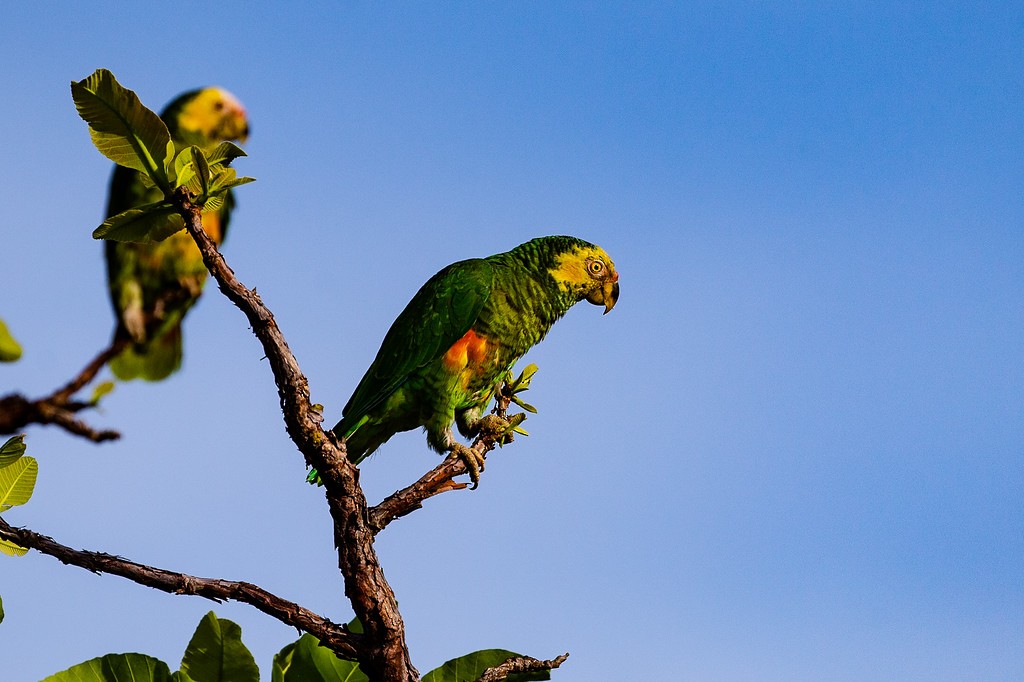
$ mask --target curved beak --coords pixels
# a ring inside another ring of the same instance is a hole
[[[244,144],[248,139],[250,132],[250,128],[245,109],[240,103],[229,102],[219,119],[213,132],[222,140],[236,140]]]
[[[244,144],[248,139],[250,132],[250,127],[244,111],[240,109],[234,117],[233,126],[232,126],[235,132],[234,138]]]
[[[616,303],[619,297],[619,285],[616,277],[614,281],[607,281],[599,288],[595,289],[587,296],[587,300],[593,304],[605,306],[604,314],[610,312]]]

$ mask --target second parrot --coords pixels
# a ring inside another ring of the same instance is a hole
[[[140,378],[151,381],[163,380],[180,367],[182,356],[182,320],[201,293],[207,274],[198,249],[188,233],[181,231],[156,244],[108,241],[105,246],[110,294],[117,321],[113,343],[126,347],[110,361],[111,371],[121,380]],[[171,102],[161,115],[178,150],[194,144],[209,153],[222,141],[245,141],[250,130],[244,107],[232,94],[216,86],[184,93]],[[140,173],[118,165],[111,180],[107,212],[109,217],[134,207],[161,200],[160,191],[144,183]],[[214,241],[220,245],[226,234],[234,202],[230,192],[219,210],[203,213],[203,227]]]

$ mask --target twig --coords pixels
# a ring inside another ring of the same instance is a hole
[[[187,230],[197,244],[206,266],[217,282],[220,289],[245,315],[254,334],[261,343],[275,378],[287,432],[302,453],[308,465],[317,469],[320,474],[334,526],[334,541],[338,550],[339,568],[344,578],[345,592],[364,627],[366,637],[356,657],[362,669],[371,680],[383,682],[418,682],[419,676],[409,656],[404,627],[394,594],[385,578],[373,546],[374,535],[367,524],[367,505],[358,481],[358,470],[348,462],[344,447],[320,428],[321,415],[310,403],[308,384],[273,317],[256,293],[239,282],[203,228],[200,208],[193,204],[187,190],[179,188],[173,198]]]
[[[48,399],[53,402],[67,403],[72,395],[89,383],[108,362],[122,351],[128,343],[127,340],[118,339],[111,342],[110,346],[102,351],[82,369],[80,373],[63,387],[54,392]]]
[[[414,483],[393,493],[368,511],[368,524],[374,533],[380,532],[392,521],[420,508],[426,499],[448,491],[467,488],[467,484],[454,482],[454,477],[467,473],[468,469],[463,459],[452,454]],[[479,433],[470,448],[483,458],[498,445],[508,443],[512,440],[507,413],[514,396],[513,388],[508,381],[501,381],[495,391],[495,406],[492,411],[493,417],[485,417],[482,421]]]
[[[113,342],[92,360],[69,382],[48,396],[31,401],[16,392],[0,398],[0,434],[10,434],[20,431],[29,424],[52,424],[63,428],[70,433],[98,443],[120,438],[120,433],[113,430],[96,430],[75,416],[78,412],[95,406],[93,402],[71,401],[72,395],[93,380],[106,363],[123,348],[124,342]]]
[[[76,566],[94,572],[120,576],[139,584],[173,594],[196,595],[215,601],[230,600],[248,604],[284,623],[311,633],[337,653],[353,658],[360,647],[361,637],[293,602],[281,598],[251,583],[198,577],[146,565],[108,554],[74,549],[57,542],[49,537],[24,528],[14,528],[0,517],[0,538],[51,556],[66,564]]]
[[[557,668],[570,656],[566,653],[551,660],[544,661],[529,657],[522,657],[512,658],[499,665],[487,669],[475,682],[499,682],[506,679],[510,675],[516,673],[538,672],[547,671]]]
[[[422,506],[422,502],[431,497],[452,490],[465,488],[466,484],[453,482],[454,477],[467,473],[467,466],[461,458],[453,454],[412,484],[391,494],[368,511],[368,524],[374,533],[381,532],[391,521],[408,514]],[[485,420],[480,433],[470,448],[482,456],[492,451],[505,436],[500,428],[501,424],[507,425],[504,414],[507,404],[502,409],[500,401],[495,412],[500,422]]]

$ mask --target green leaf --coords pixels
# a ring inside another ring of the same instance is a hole
[[[359,668],[357,662],[340,659],[328,649],[320,646],[316,638],[307,633],[297,641],[284,647],[274,658],[272,668],[272,682],[368,682],[368,678]]]
[[[195,177],[195,169],[192,163],[191,146],[181,150],[176,154],[169,170],[169,176],[176,186],[187,186],[190,181]]]
[[[209,194],[219,193],[240,185],[254,182],[256,178],[246,177],[237,177],[237,171],[233,168],[225,166],[217,166],[210,184]]]
[[[184,222],[173,206],[166,202],[158,202],[130,209],[109,218],[93,232],[93,238],[124,242],[151,243],[161,241],[184,228]]]
[[[157,186],[166,192],[169,188],[167,167],[174,154],[174,147],[166,126],[156,113],[143,106],[134,92],[121,86],[110,71],[101,68],[87,78],[71,84],[72,96],[79,114],[89,125],[92,139],[98,150],[115,163],[137,170],[150,177]]]
[[[523,401],[519,398],[513,394],[512,399],[511,397],[512,402],[529,412],[536,414],[538,411],[536,407]]]
[[[112,392],[115,388],[115,383],[111,381],[105,381],[96,385],[93,390],[91,395],[90,402],[93,405],[97,405],[101,399]]]
[[[29,550],[29,549],[3,539],[0,539],[0,553],[10,556],[24,556]]]
[[[25,504],[30,498],[34,489],[38,470],[38,464],[34,457],[25,456],[0,470],[0,512],[4,512],[17,505]]]
[[[203,201],[202,208],[203,213],[220,210],[223,205],[224,205],[226,197],[226,193],[221,193],[208,197]]]
[[[364,634],[364,628],[361,622],[358,617],[356,617],[345,626],[351,632],[355,634]]]
[[[190,185],[189,189],[196,195],[205,195],[209,193],[211,175],[210,166],[202,150],[197,146],[190,147],[191,164],[195,173],[195,190]]]
[[[287,645],[273,657],[271,670],[272,682],[285,682],[285,676],[290,668],[293,654],[299,642],[297,641]]]
[[[13,362],[19,359],[22,354],[22,349],[19,343],[13,337],[10,333],[5,323],[0,318],[0,362]]]
[[[170,682],[171,674],[167,664],[155,658],[137,653],[127,653],[123,654],[110,654],[84,662],[44,679],[42,682]]]
[[[533,377],[539,369],[536,364],[531,363],[524,369],[522,373],[515,381],[512,387],[513,392],[517,393],[528,389]]]
[[[479,651],[448,661],[440,667],[428,673],[422,677],[422,682],[472,682],[477,679],[489,668],[499,665],[512,658],[521,655],[510,651],[499,649],[488,649]],[[528,680],[550,680],[550,674],[547,670],[536,673],[523,673],[510,675],[507,680],[518,682],[524,682]]]
[[[250,183],[255,182],[256,178],[248,176],[243,176],[241,177],[237,177],[228,181],[218,184],[217,189],[220,190],[224,190],[231,189],[238,186]]]
[[[184,654],[180,668],[193,682],[259,682],[259,670],[251,653],[241,641],[241,627],[230,620],[218,618],[211,610],[200,622]]]
[[[26,451],[26,446],[24,442],[25,437],[24,433],[10,438],[0,447],[0,468],[8,466],[22,457]]]
[[[0,622],[1,624],[4,618],[4,614],[2,602],[2,597],[0,597]]]
[[[535,374],[539,371],[539,367],[535,363],[531,363],[523,370],[522,375],[522,379],[526,381],[530,381]]]
[[[509,429],[513,429],[517,427],[523,423],[527,419],[527,415],[524,413],[519,413],[514,415],[513,415],[507,419],[508,427]]]
[[[236,158],[247,156],[245,151],[235,144],[229,141],[223,141],[207,156],[208,163],[212,166],[219,164],[228,164]]]

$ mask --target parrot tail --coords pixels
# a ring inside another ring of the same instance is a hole
[[[174,326],[161,336],[143,344],[133,344],[110,361],[110,369],[119,380],[126,381],[140,378],[147,381],[159,381],[165,379],[180,368],[182,357],[182,336],[180,324]]]

